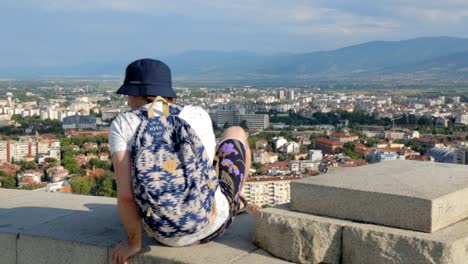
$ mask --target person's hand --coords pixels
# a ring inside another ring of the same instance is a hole
[[[129,241],[123,241],[118,244],[115,247],[112,254],[112,258],[114,263],[117,264],[128,264],[128,259],[133,256],[140,252],[141,248],[141,246],[130,246],[128,242]]]

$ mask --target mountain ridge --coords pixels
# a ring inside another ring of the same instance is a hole
[[[443,37],[424,37],[412,39],[395,41],[372,41],[340,48],[335,50],[298,53],[260,54],[247,51],[223,51],[193,50],[170,56],[159,57],[171,67],[175,80],[252,80],[293,79],[297,78],[308,80],[342,78],[352,80],[358,78],[367,78],[371,79],[376,75],[389,77],[408,76],[419,76],[439,78],[449,78],[454,77],[468,80],[468,38]],[[107,75],[122,77],[127,62],[120,61],[107,63],[93,63],[62,67],[0,69],[0,76],[30,75],[41,76],[47,75],[54,76],[76,75],[93,76]]]

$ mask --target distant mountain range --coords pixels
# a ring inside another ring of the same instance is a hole
[[[421,78],[448,79],[453,78],[463,80],[468,80],[468,39],[448,37],[427,37],[401,41],[374,41],[330,51],[324,51],[298,54],[286,53],[271,55],[261,55],[249,52],[191,51],[177,55],[159,58],[171,66],[174,77],[178,80],[232,80],[289,80],[293,79],[314,80],[339,79],[345,80],[362,79],[378,79]],[[16,69],[0,70],[0,76],[16,75],[57,76],[100,76],[105,75],[122,76],[127,62],[117,62],[105,64],[93,64],[56,68],[30,69]]]

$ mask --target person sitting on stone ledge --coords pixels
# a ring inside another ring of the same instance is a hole
[[[257,207],[248,204],[240,193],[250,171],[251,155],[245,131],[240,127],[229,127],[224,132],[223,139],[217,148],[210,118],[206,111],[196,106],[180,106],[175,104],[176,93],[172,87],[170,68],[161,61],[150,59],[140,59],[128,65],[124,82],[116,93],[128,96],[128,105],[132,110],[118,115],[111,125],[109,132],[109,139],[117,185],[118,212],[128,237],[126,241],[119,243],[114,249],[112,255],[114,263],[126,263],[129,258],[139,253],[142,246],[142,227],[160,243],[170,246],[187,246],[209,242],[223,234],[240,211],[246,211],[254,215]],[[188,150],[184,142],[191,141]],[[175,140],[172,145],[165,142]],[[176,139],[184,134],[184,138]]]

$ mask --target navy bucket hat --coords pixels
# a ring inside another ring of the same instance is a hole
[[[170,68],[164,63],[158,60],[150,59],[140,59],[129,64],[126,69],[125,79],[123,85],[117,90],[116,94],[121,94],[135,96],[159,96],[171,98],[177,98],[177,95],[172,87],[171,74]]]

